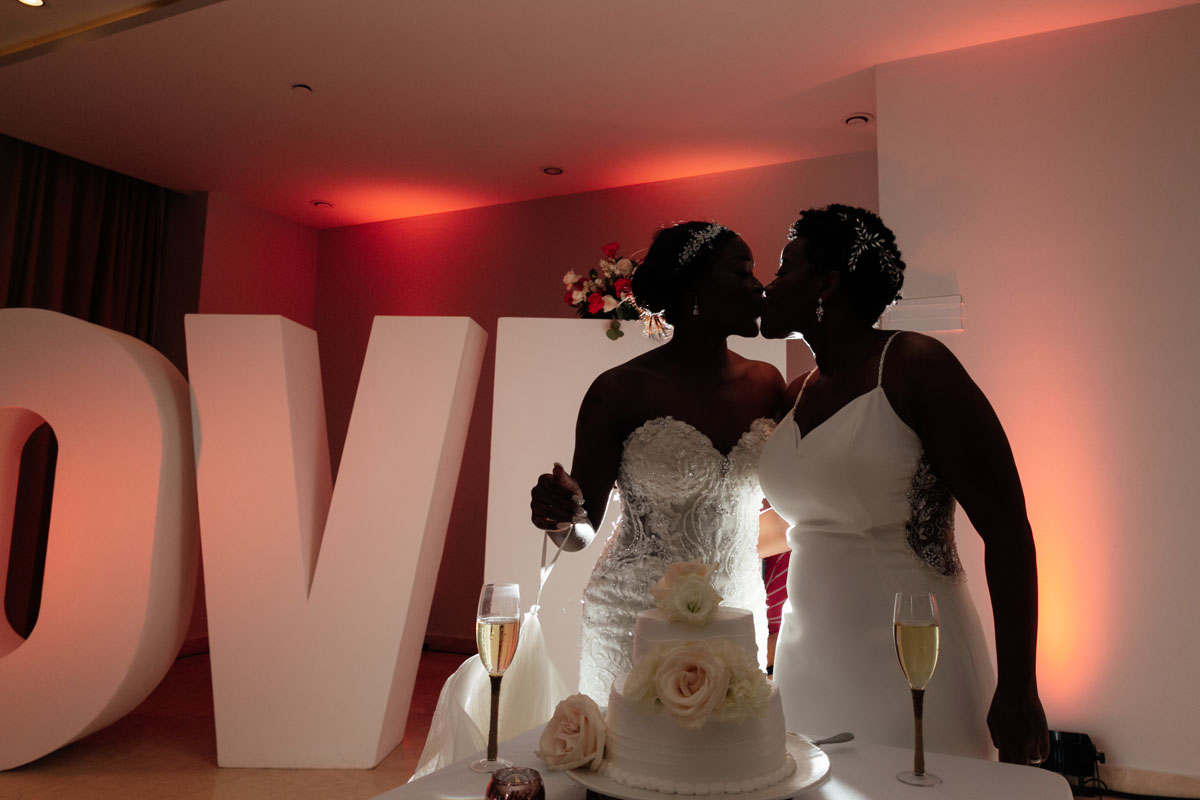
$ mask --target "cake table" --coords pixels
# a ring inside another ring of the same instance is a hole
[[[804,800],[966,800],[1008,800],[1015,797],[1027,797],[1042,800],[1073,800],[1069,784],[1062,776],[1047,770],[935,753],[926,753],[927,769],[943,777],[943,783],[933,789],[909,786],[895,779],[896,773],[912,766],[911,750],[854,742],[825,746],[830,764],[829,775],[824,781],[799,795]],[[434,800],[482,798],[489,776],[472,772],[468,765],[479,756],[474,755],[441,770],[378,795],[374,800]],[[548,800],[585,800],[587,789],[564,773],[550,771],[534,754],[541,732],[539,727],[500,744],[500,755],[519,765],[538,769],[544,780]],[[663,800],[687,800],[680,796],[662,795]],[[723,795],[721,800],[735,800],[738,795]]]

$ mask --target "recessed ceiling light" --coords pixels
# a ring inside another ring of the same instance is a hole
[[[329,202],[320,200],[313,200],[311,203],[314,207],[324,209],[329,209],[333,207],[333,204]]]
[[[541,168],[543,173],[549,175],[555,176],[563,174],[564,170],[560,167],[554,166],[545,166]]]
[[[874,119],[874,115],[868,112],[855,112],[845,117],[844,124],[849,127],[863,127],[871,124]]]
[[[19,0],[19,2],[25,5],[33,7],[40,7],[44,5],[44,0]]]

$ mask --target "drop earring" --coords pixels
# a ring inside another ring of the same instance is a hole
[[[698,299],[694,301],[692,313],[693,316],[700,316],[700,307],[699,309]]]
[[[823,299],[819,297],[818,300],[815,314],[817,322],[821,322],[824,316]]]

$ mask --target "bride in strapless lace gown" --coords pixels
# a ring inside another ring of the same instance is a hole
[[[742,358],[726,348],[728,335],[756,336],[763,289],[753,273],[753,256],[741,237],[720,225],[692,221],[661,229],[633,277],[633,292],[640,308],[662,313],[673,328],[670,342],[598,376],[581,404],[571,473],[559,468],[540,477],[531,497],[532,522],[570,551],[587,546],[600,522],[615,483],[622,513],[583,591],[583,622],[579,690],[606,704],[611,681],[631,667],[633,626],[637,613],[652,606],[649,591],[673,561],[700,561],[719,564],[713,580],[725,603],[754,611],[761,660],[765,660],[766,600],[757,548],[762,495],[756,476],[761,447],[774,428],[773,416],[785,389],[780,373],[771,365]]]
[[[615,530],[606,543],[584,591],[580,690],[605,705],[612,681],[631,667],[633,626],[637,613],[653,606],[649,592],[671,562],[694,561],[719,564],[711,579],[726,605],[753,610],[761,665],[765,667],[766,597],[757,551],[758,519],[763,497],[756,474],[761,447],[776,425],[771,419],[756,419],[727,455],[720,452],[707,437],[688,423],[663,416],[640,425],[626,440],[617,478],[622,513]]]

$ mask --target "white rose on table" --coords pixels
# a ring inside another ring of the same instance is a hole
[[[552,717],[543,730],[536,755],[543,760],[552,771],[563,771],[585,766],[593,770],[599,769],[604,753],[606,734],[605,721],[595,701],[585,694],[577,694],[566,698],[558,704]]]
[[[619,300],[611,295],[604,295],[603,300],[604,305],[603,308],[604,312],[611,312],[620,304]]]
[[[632,261],[627,258],[621,258],[616,263],[614,268],[617,274],[623,277],[627,277],[631,275],[634,269]]]
[[[696,728],[702,726],[712,712],[725,700],[730,680],[729,671],[721,657],[702,643],[690,643],[679,647],[666,654],[660,663],[655,678],[657,696],[664,709],[685,727]]]

